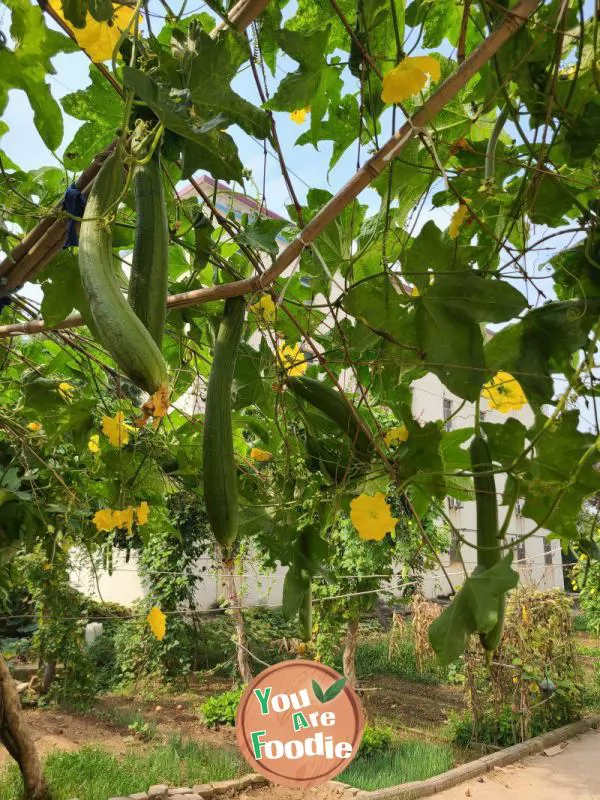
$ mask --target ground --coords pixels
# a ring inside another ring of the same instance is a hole
[[[436,800],[463,800],[466,796],[478,800],[505,800],[522,797],[532,800],[598,800],[600,796],[600,770],[597,765],[600,754],[600,730],[592,730],[583,735],[570,739],[560,753],[551,757],[541,754],[502,768],[498,768],[487,776],[468,782],[436,795]]]
[[[143,745],[139,738],[132,736],[127,726],[137,714],[156,729],[156,736],[167,738],[172,734],[202,742],[213,742],[218,745],[236,747],[234,731],[226,726],[214,731],[202,724],[196,709],[204,697],[231,688],[231,681],[213,678],[210,682],[196,687],[193,693],[149,700],[127,696],[111,695],[100,698],[91,712],[71,712],[61,709],[26,709],[25,716],[33,731],[39,751],[42,756],[53,750],[72,751],[84,745],[97,744],[116,754],[123,755],[129,747]],[[376,676],[366,681],[362,700],[369,720],[392,725],[397,731],[417,732],[429,739],[439,738],[440,726],[447,718],[447,711],[464,708],[461,687],[420,684],[388,676]],[[11,760],[4,748],[0,748],[0,768]]]

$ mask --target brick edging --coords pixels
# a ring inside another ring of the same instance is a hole
[[[111,800],[205,800],[229,794],[235,794],[252,786],[263,785],[269,782],[261,775],[252,773],[237,779],[194,785],[190,787],[178,787],[170,788],[164,784],[151,786],[146,792],[136,793],[125,797],[121,796],[108,799]]]
[[[600,727],[600,715],[592,715],[581,720],[488,755],[450,770],[442,774],[423,781],[418,781],[374,791],[352,791],[352,795],[355,800],[412,800],[429,796],[453,787],[465,781],[481,776],[494,768],[513,763],[527,756],[533,755],[591,729]]]

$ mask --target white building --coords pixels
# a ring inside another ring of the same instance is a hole
[[[544,589],[563,586],[563,568],[559,541],[548,541],[541,529],[516,547],[514,567],[519,571],[522,583]],[[82,591],[93,594],[104,599],[128,605],[143,596],[144,590],[139,577],[134,555],[126,565],[123,556],[115,554],[112,575],[92,572],[84,560],[72,575],[73,584]],[[423,423],[451,418],[447,424],[449,429],[472,426],[474,406],[467,403],[455,414],[462,401],[450,393],[436,376],[430,373],[413,384],[413,417]],[[427,572],[422,589],[427,597],[450,594],[451,589],[447,578],[457,587],[464,579],[463,562],[470,573],[476,562],[476,550],[463,543],[454,540],[448,554],[442,554],[441,559],[445,572],[440,568]],[[281,601],[283,585],[286,569],[281,567],[268,576],[247,560],[238,580],[245,605],[278,605]],[[219,184],[215,194],[215,182],[206,176],[198,182],[207,195],[216,198],[216,208],[225,215],[232,211],[239,218],[243,213],[251,217],[259,214],[281,219],[247,196],[233,192],[225,185]],[[446,499],[447,515],[466,541],[475,541],[476,527],[475,503],[471,501],[459,502],[450,497]],[[199,566],[207,568],[197,591],[197,603],[199,608],[208,608],[222,599],[223,593],[218,566],[207,556]],[[536,526],[532,521],[523,517],[518,503],[507,531],[508,538],[518,539]],[[178,402],[189,413],[196,413],[204,408],[199,391],[192,390]],[[507,416],[487,407],[487,402],[483,399],[480,412],[487,422],[504,422]],[[519,411],[509,413],[528,427],[533,421],[533,411],[527,406]],[[504,490],[503,481],[497,476],[497,492]],[[192,196],[193,190],[189,188],[182,192],[182,198]],[[282,248],[287,241],[281,236],[279,242]],[[505,509],[500,507],[500,523]]]

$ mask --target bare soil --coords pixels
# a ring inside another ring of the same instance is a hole
[[[40,754],[44,756],[53,751],[74,751],[86,745],[99,745],[117,755],[125,755],[130,747],[151,746],[132,735],[127,726],[133,714],[139,714],[144,721],[156,726],[156,739],[165,740],[173,735],[222,747],[237,748],[233,727],[210,729],[199,718],[198,707],[206,697],[232,687],[231,681],[219,678],[209,678],[195,685],[185,694],[145,700],[140,697],[110,695],[100,698],[92,710],[84,713],[54,708],[45,709],[31,708],[25,710],[25,717],[32,729]],[[397,730],[436,738],[449,710],[459,710],[464,707],[460,687],[418,684],[388,676],[378,676],[369,679],[361,695],[368,721],[390,725]],[[0,768],[11,760],[4,748],[0,748]],[[290,797],[277,796],[277,800],[296,800],[303,792],[291,792]],[[258,800],[268,800],[263,798],[253,791],[252,797]]]

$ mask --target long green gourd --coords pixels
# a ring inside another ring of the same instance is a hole
[[[134,191],[137,222],[128,295],[129,303],[154,340],[158,348],[162,347],[165,323],[168,282],[169,231],[158,148],[148,162],[134,166],[132,182]]]
[[[499,538],[498,507],[492,460],[487,441],[478,433],[473,439],[470,446],[471,467],[473,474],[475,493],[477,528],[477,571],[484,571],[491,568],[501,560],[502,554],[501,542]],[[480,640],[484,649],[489,652],[495,651],[500,643],[503,633],[505,610],[505,595],[501,594],[498,601],[498,617],[496,625],[488,633],[480,633]]]
[[[241,296],[226,299],[224,315],[220,324],[214,349],[213,361],[208,384],[204,424],[203,451],[204,492],[207,513],[212,531],[217,541],[223,548],[230,549],[237,537],[238,502],[236,468],[234,456],[231,410],[231,393],[234,370],[242,334],[246,302]]]
[[[79,271],[99,340],[126,376],[142,389],[152,395],[160,389],[166,389],[168,380],[166,365],[156,344],[125,298],[117,281],[113,260],[112,243],[112,225],[107,217],[113,211],[123,189],[123,150],[119,145],[106,160],[96,178],[88,198],[79,236]]]

